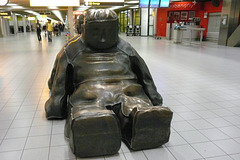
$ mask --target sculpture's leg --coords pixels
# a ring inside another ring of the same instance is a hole
[[[130,146],[133,150],[138,150],[152,148],[158,147],[169,141],[170,131],[170,125],[173,113],[166,107],[157,106],[156,108],[155,106],[151,108],[150,107],[146,108],[134,108],[131,113],[130,115],[132,122],[132,134],[128,142]]]
[[[123,140],[128,144],[131,149],[136,150],[146,149],[159,147],[160,146],[169,141],[170,131],[170,125],[172,118],[173,113],[166,107],[159,106],[145,107],[135,107],[132,111],[129,116],[124,115],[122,111],[121,107],[117,106],[114,108],[114,112],[115,112],[119,119],[121,124],[122,136]]]
[[[81,108],[72,107],[70,116],[67,120],[65,129],[65,133],[70,133],[65,135],[69,137],[71,148],[74,154],[79,157],[86,157],[106,155],[112,154],[116,154],[120,148],[121,144],[121,133],[118,120],[113,112],[109,110],[92,106]],[[70,132],[66,132],[69,128]]]

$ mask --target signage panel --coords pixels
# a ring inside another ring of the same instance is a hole
[[[150,8],[158,8],[159,6],[159,0],[151,0],[150,3]]]
[[[140,0],[139,4],[140,8],[148,8],[149,2],[149,0]]]
[[[164,8],[168,8],[169,6],[170,0],[161,0],[160,5],[160,7]]]
[[[0,12],[0,16],[11,16],[11,13],[7,11],[5,12]]]
[[[124,0],[85,0],[84,3],[85,6],[124,6]]]

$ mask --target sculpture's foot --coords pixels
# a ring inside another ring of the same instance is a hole
[[[170,125],[173,113],[166,107],[162,107],[158,106],[159,107],[154,107],[150,109],[136,108],[134,108],[131,114],[132,124],[132,136],[129,140],[128,142],[130,146],[131,149],[136,150],[146,149],[159,147],[160,146],[169,141],[170,131]]]
[[[71,149],[76,156],[81,157],[101,156],[102,155],[116,154],[120,148],[121,144],[121,133],[118,120],[115,115],[112,111],[94,108],[95,109],[88,109],[73,111],[71,112],[74,113],[71,117],[72,120],[70,128],[70,132],[69,136]]]

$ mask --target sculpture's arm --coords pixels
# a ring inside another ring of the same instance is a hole
[[[146,94],[149,98],[155,107],[157,105],[162,105],[162,101],[163,101],[161,96],[157,91],[157,89],[154,83],[153,79],[147,66],[143,59],[139,56],[137,52],[133,49],[133,52],[136,53],[132,56],[130,56],[131,63],[131,67],[133,71],[137,76],[138,80],[138,84],[139,82],[143,87],[144,90]]]
[[[67,95],[66,87],[67,83],[67,70],[69,63],[68,64],[68,59],[65,52],[63,51],[61,55],[60,54],[58,58],[56,61],[56,67],[54,70],[54,77],[52,81],[52,84],[50,97],[45,104],[46,117],[49,119],[60,118],[64,118],[66,117],[66,113]]]
[[[53,68],[51,74],[51,75],[48,81],[48,87],[51,91],[53,83],[56,73],[57,67],[57,65],[59,60],[62,55],[62,54],[64,51],[64,46],[59,52],[56,57]]]

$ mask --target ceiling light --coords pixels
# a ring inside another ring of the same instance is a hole
[[[135,5],[135,6],[128,7],[134,9],[135,8],[139,8],[139,5]]]
[[[82,6],[84,5],[80,6],[77,10],[78,11],[84,11],[90,8],[92,6]]]
[[[30,6],[78,6],[80,5],[79,1],[80,2],[79,0],[56,0],[58,1],[50,0],[30,0]]]
[[[8,0],[0,0],[0,6],[5,6],[8,2]]]
[[[56,10],[51,11],[58,17],[60,21],[64,22],[61,14],[60,11]]]
[[[25,12],[36,15],[40,15],[40,14],[31,10],[25,10]]]
[[[16,6],[17,4],[12,3],[8,3],[7,6]]]
[[[26,9],[24,7],[16,5],[12,6],[11,7],[11,8],[16,9]]]
[[[58,7],[54,6],[51,6],[47,8],[51,9],[58,9]]]
[[[125,4],[130,4],[139,3],[139,1],[129,1],[125,2]]]
[[[108,9],[110,9],[114,10],[118,9],[129,6],[130,5],[126,5],[122,6],[114,6]]]

